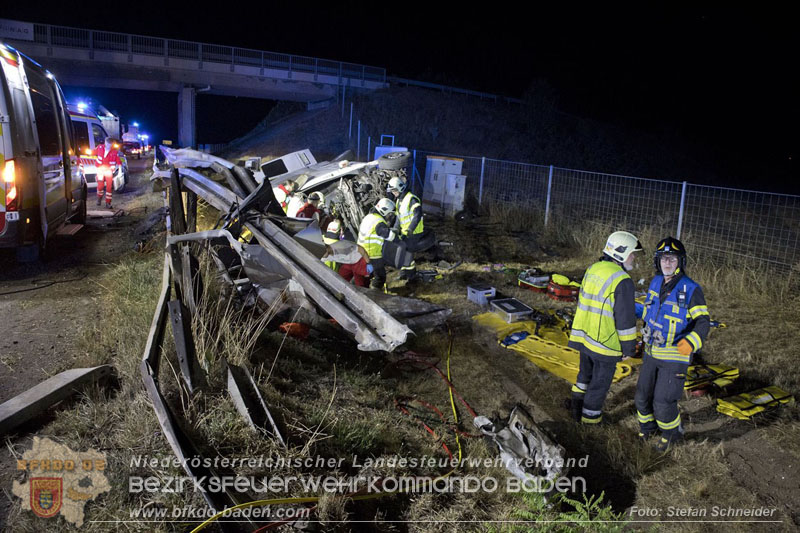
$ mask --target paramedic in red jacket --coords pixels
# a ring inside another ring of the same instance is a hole
[[[97,182],[97,205],[100,206],[104,195],[104,186],[105,188],[105,204],[107,208],[112,208],[113,176],[116,170],[121,164],[118,152],[118,148],[114,146],[114,142],[111,137],[107,137],[104,144],[96,148],[97,170],[96,178]]]

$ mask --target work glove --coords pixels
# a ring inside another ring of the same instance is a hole
[[[681,339],[677,344],[678,351],[681,355],[686,356],[691,355],[694,349],[690,342],[685,339]]]
[[[371,275],[374,271],[374,267],[369,263],[367,263],[366,268],[368,274]]]

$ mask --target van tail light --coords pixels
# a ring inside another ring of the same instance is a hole
[[[16,185],[16,174],[15,163],[13,159],[12,159],[5,162],[2,172],[2,180],[5,186],[5,194],[6,192],[5,202],[7,211],[18,211],[18,210],[20,204],[18,192]]]

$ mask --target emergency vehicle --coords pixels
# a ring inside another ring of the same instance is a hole
[[[81,172],[74,134],[63,93],[54,76],[36,62],[10,46],[0,43],[0,167],[2,174],[0,181],[0,248],[17,247],[19,260],[35,260],[45,248],[47,241],[67,223],[84,224],[86,215],[87,184]]]
[[[80,152],[80,160],[89,189],[96,189],[97,185],[96,180],[97,171],[96,164],[96,148],[104,143],[109,135],[103,126],[101,121],[96,114],[88,109],[79,109],[76,105],[68,104],[69,114],[73,124],[77,146]],[[122,189],[127,181],[127,163],[122,152],[121,142],[115,140],[115,148],[120,150],[120,158],[123,162],[122,166],[116,169],[113,176],[114,192]]]

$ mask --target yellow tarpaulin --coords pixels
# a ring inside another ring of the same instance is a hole
[[[506,347],[523,355],[540,368],[566,380],[571,383],[575,382],[579,371],[580,357],[577,351],[567,347],[568,333],[559,327],[543,326],[538,330],[541,337],[534,336],[537,324],[533,321],[523,321],[510,324],[506,322],[495,313],[484,313],[473,317],[474,321],[481,325],[490,329],[497,334],[498,342],[502,341],[510,335],[523,331],[529,333],[528,337]],[[631,374],[631,365],[626,362],[617,364],[613,381],[616,382]]]

